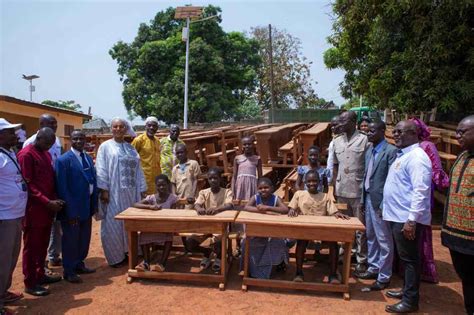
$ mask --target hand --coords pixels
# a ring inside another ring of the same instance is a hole
[[[208,210],[207,208],[206,214],[209,215],[214,215],[218,213],[217,208],[209,208]]]
[[[58,212],[62,210],[63,206],[65,205],[64,201],[60,200],[50,200],[47,205],[47,209],[54,212]]]
[[[404,225],[402,229],[402,232],[405,238],[409,240],[415,240],[416,224],[415,222],[411,221],[407,221]]]
[[[196,209],[198,215],[206,215],[206,209],[200,208],[198,209]]]
[[[268,209],[269,207],[265,205],[261,204],[257,205],[256,207],[258,211],[258,212],[262,213],[266,213],[266,211],[270,210]]]
[[[358,210],[361,216],[365,216],[365,208],[364,203],[363,205],[362,203],[358,205]]]
[[[291,217],[296,217],[298,216],[298,212],[294,209],[290,209],[288,213],[288,216]]]
[[[339,219],[349,220],[350,218],[349,216],[344,214],[341,212],[337,212],[334,214],[334,218],[335,216],[338,220]]]
[[[194,204],[195,200],[195,198],[193,197],[189,197],[186,199],[188,204]]]
[[[156,205],[149,205],[149,209],[154,211],[161,210],[162,208],[161,206],[154,204]]]
[[[100,195],[99,197],[101,202],[107,204],[109,203],[109,192],[105,190],[101,190]]]

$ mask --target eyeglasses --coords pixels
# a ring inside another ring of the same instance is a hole
[[[467,132],[473,128],[472,126],[471,128],[461,129],[456,129],[456,131],[455,131],[457,135],[462,136]]]

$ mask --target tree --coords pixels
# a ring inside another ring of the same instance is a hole
[[[55,101],[49,100],[45,100],[40,104],[42,104],[59,108],[75,111],[80,112],[82,112],[81,107],[81,105],[76,103],[74,100],[62,101],[63,100]]]
[[[185,45],[181,39],[181,32],[185,21],[174,19],[175,9],[170,8],[157,14],[149,24],[142,23],[139,27],[138,33],[133,42],[129,44],[120,41],[113,46],[109,53],[118,65],[118,71],[124,87],[122,94],[126,108],[144,118],[151,114],[168,123],[180,121],[183,117],[185,50]],[[222,20],[218,17],[191,24],[190,29],[189,94],[189,121],[208,122],[231,118],[235,115],[238,107],[254,88],[257,68],[260,62],[258,54],[258,43],[237,32],[224,32],[219,24]],[[209,5],[203,9],[203,18],[217,15],[221,12],[220,8]]]
[[[406,113],[429,110],[437,105],[440,112],[458,111],[464,114],[473,111],[474,91],[473,73],[474,67],[473,6],[471,0],[447,1],[400,1],[396,0],[374,1],[360,1],[336,0],[333,5],[334,14],[333,33],[327,40],[333,47],[327,50],[323,56],[327,68],[342,68],[347,72],[341,86],[342,95],[347,98],[362,95],[370,104],[380,108],[394,108]]]
[[[317,98],[310,75],[310,67],[311,63],[301,54],[301,41],[284,30],[272,29],[273,70],[274,76],[275,108],[305,107],[316,102]],[[269,32],[268,28],[259,26],[252,29],[251,33],[254,39],[258,41],[260,45],[259,54],[263,61],[262,66],[258,69],[257,74],[258,83],[256,93],[256,97],[259,104],[263,109],[269,109],[271,106],[270,66],[269,53]]]

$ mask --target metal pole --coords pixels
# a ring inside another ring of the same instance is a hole
[[[274,81],[273,61],[272,42],[272,28],[270,23],[269,26],[269,52],[270,72],[270,77],[271,97],[271,110],[272,118],[271,122],[274,123],[274,110],[276,99],[275,101]]]
[[[186,51],[185,72],[185,81],[184,102],[184,109],[183,128],[186,129],[188,128],[188,78],[189,58],[189,42],[190,32],[189,27],[190,23],[190,19],[191,18],[187,17],[186,22],[187,33],[186,44]]]
[[[32,84],[32,80],[28,80],[30,81],[30,102],[32,102],[32,95],[33,91]]]

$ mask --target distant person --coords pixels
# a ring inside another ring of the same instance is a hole
[[[201,174],[200,164],[194,160],[188,159],[186,145],[182,144],[178,144],[176,147],[176,156],[178,160],[178,164],[173,167],[171,179],[172,188],[172,192],[178,196],[178,198],[185,198],[187,201],[186,209],[192,209],[198,193],[197,186],[198,182],[198,178]]]
[[[23,147],[24,142],[27,140],[27,135],[24,124],[21,124],[21,127],[15,131],[16,135],[18,139],[18,145],[17,143],[18,150],[21,150]]]
[[[23,259],[22,259],[25,289],[26,293],[36,296],[44,296],[49,294],[49,290],[41,285],[57,282],[62,279],[58,275],[45,275],[45,260],[53,222],[57,212],[61,211],[65,205],[64,201],[57,198],[55,187],[55,177],[51,157],[48,151],[55,142],[56,138],[54,132],[51,128],[46,127],[39,130],[36,136],[33,144],[27,146],[18,153],[18,160],[22,170],[22,174],[28,185],[28,201],[25,216],[23,222]]]
[[[155,193],[155,178],[161,173],[160,164],[160,143],[158,139],[155,135],[158,129],[158,118],[151,116],[145,120],[145,132],[134,139],[131,143],[139,154],[143,171],[144,173],[147,185],[147,194],[151,195]]]
[[[297,171],[298,176],[295,185],[295,190],[305,190],[308,188],[304,185],[305,181],[305,177],[308,171],[312,170],[316,170],[320,177],[318,191],[327,193],[328,189],[328,177],[330,177],[330,173],[328,169],[321,166],[319,161],[320,157],[320,151],[319,147],[313,145],[309,147],[307,153],[308,161],[308,165],[298,166]]]
[[[178,160],[176,156],[176,148],[178,144],[184,144],[184,142],[179,139],[180,129],[178,125],[172,124],[169,129],[169,135],[160,139],[160,165],[162,173],[166,175],[170,179],[173,167],[177,164]]]
[[[328,171],[328,184],[332,184],[332,180],[334,165],[334,153],[333,149],[334,143],[334,139],[341,135],[342,133],[340,129],[339,122],[339,115],[336,115],[331,119],[330,126],[331,131],[332,135],[332,139],[328,147],[327,169]]]
[[[365,164],[365,154],[369,145],[367,136],[361,133],[356,129],[357,115],[355,111],[345,111],[339,117],[337,129],[343,134],[333,140],[334,144],[331,150],[334,157],[334,165],[332,181],[335,183],[335,195],[338,203],[346,203],[349,215],[357,218],[363,223],[365,223],[365,217],[359,208],[362,189],[362,181],[364,176]],[[367,243],[364,231],[356,231],[356,257],[357,259],[356,272],[361,273],[365,272],[367,268]]]
[[[384,187],[383,196],[383,220],[389,222],[397,252],[405,268],[404,277],[404,285],[402,290],[390,290],[386,292],[387,297],[401,299],[401,302],[386,306],[386,311],[392,313],[403,313],[414,312],[418,311],[420,279],[421,273],[419,239],[421,235],[421,225],[429,225],[431,221],[430,200],[432,169],[430,160],[419,144],[416,125],[411,121],[404,120],[398,123],[393,130],[393,138],[398,149],[397,157],[390,167]]]
[[[372,122],[371,119],[365,116],[363,117],[362,117],[358,125],[358,130],[364,134],[368,135],[367,134],[369,129],[369,124]]]
[[[61,223],[55,219],[52,226],[50,239],[48,249],[48,267],[56,267],[61,265],[61,261],[60,257],[61,253]],[[39,123],[40,129],[47,127],[52,129],[56,134],[57,130],[57,121],[55,117],[49,114],[42,114],[39,118]],[[59,137],[56,136],[54,143],[48,151],[52,157],[53,169],[56,161],[56,159],[62,154],[62,145]],[[34,143],[37,133],[35,133],[23,143],[23,149],[30,144]]]
[[[453,264],[456,271],[462,282],[465,309],[468,314],[474,314],[474,274],[473,270],[474,262],[474,224],[473,226],[474,215],[474,115],[470,115],[462,120],[458,125],[456,131],[456,137],[463,151],[454,163],[450,175],[450,182],[444,215],[441,234],[441,240],[443,245],[449,248]]]
[[[57,188],[56,189],[58,197],[66,202],[63,210],[57,214],[57,219],[61,222],[62,230],[63,278],[67,281],[73,283],[81,283],[82,280],[79,274],[86,274],[95,272],[94,269],[87,268],[84,261],[88,254],[91,238],[92,216],[97,212],[98,204],[98,198],[97,179],[93,161],[91,157],[85,152],[84,148],[86,141],[86,137],[83,131],[79,130],[74,130],[70,136],[72,145],[70,150],[57,159],[55,168]]]
[[[8,314],[7,310],[3,307],[7,304],[23,298],[23,294],[9,291],[12,283],[12,276],[17,263],[21,246],[22,226],[22,221],[24,217],[28,197],[27,184],[21,173],[21,169],[13,149],[17,144],[17,137],[15,133],[15,129],[19,128],[21,124],[11,124],[6,120],[0,117],[0,314]]]
[[[243,137],[242,142],[243,154],[236,156],[234,160],[232,185],[234,198],[237,200],[248,200],[257,193],[257,179],[262,176],[262,162],[259,155],[258,157],[255,152],[254,140],[250,137]]]
[[[141,247],[143,255],[143,262],[136,266],[136,270],[141,271],[149,271],[164,272],[169,255],[171,251],[173,239],[173,233],[147,232],[141,232],[139,238],[139,244]],[[148,195],[142,200],[134,204],[134,207],[154,211],[158,211],[164,209],[175,209],[179,198],[174,194],[170,192],[170,183],[168,178],[163,174],[156,177],[156,191],[153,195]],[[160,260],[157,264],[152,264],[151,257],[153,245],[162,245],[164,246],[162,255]]]
[[[116,268],[121,266],[127,261],[128,243],[123,221],[119,220],[115,220],[115,216],[128,208],[146,196],[147,187],[144,175],[140,165],[140,158],[135,148],[124,140],[125,135],[132,132],[131,127],[124,119],[118,118],[114,118],[111,123],[111,127],[113,138],[102,143],[98,150],[96,161],[97,181],[97,185],[100,190],[99,195],[100,200],[99,207],[99,214],[102,219],[101,226],[101,239],[104,252],[107,262],[110,266]]]

